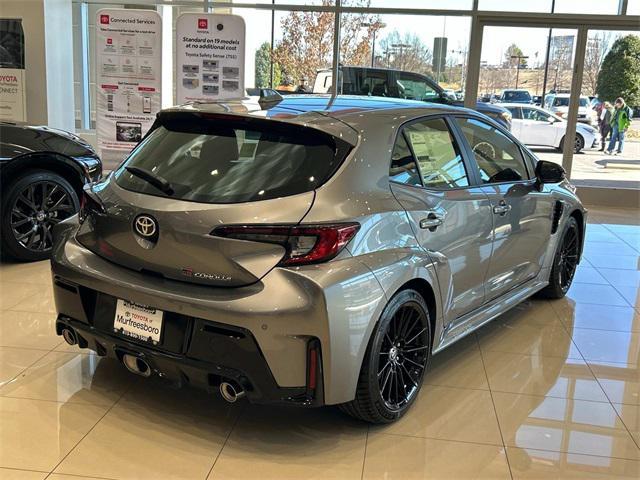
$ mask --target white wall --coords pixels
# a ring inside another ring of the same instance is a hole
[[[74,125],[72,18],[71,0],[0,0],[0,18],[21,18],[25,36],[26,98],[27,122],[31,124],[47,125],[73,131]]]

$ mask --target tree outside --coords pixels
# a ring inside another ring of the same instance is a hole
[[[596,91],[600,99],[612,102],[618,97],[623,97],[628,105],[633,107],[640,106],[640,37],[636,35],[628,35],[615,41],[611,49],[605,57],[598,75]]]
[[[297,85],[303,78],[312,85],[318,69],[330,67],[332,63],[334,15],[329,12],[315,12],[291,11],[281,22],[282,38],[276,43],[273,54],[273,60],[281,68],[283,83]],[[342,25],[340,51],[342,64],[363,65],[371,56],[372,35],[383,27],[378,16],[366,14],[349,14],[342,17]],[[354,6],[368,7],[370,0],[359,0],[354,2]],[[322,5],[331,5],[331,0],[322,0]]]
[[[432,52],[430,48],[424,44],[417,34],[408,32],[400,34],[396,29],[380,41],[380,56],[376,57],[376,62],[377,66],[401,70],[405,70],[424,74],[433,75],[432,62]]]
[[[255,59],[255,81],[256,87],[263,88],[271,87],[271,68],[272,63],[271,58],[271,47],[269,42],[264,42],[256,52]],[[274,62],[273,65],[273,85],[277,86],[281,84],[281,70],[279,64]]]

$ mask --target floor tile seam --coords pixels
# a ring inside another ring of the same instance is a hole
[[[480,392],[488,392],[489,390],[488,388],[484,389],[480,388],[464,387],[460,386],[448,385],[437,383],[431,383],[428,381],[426,381],[422,384],[433,387],[439,387],[455,389],[460,390],[466,390]]]
[[[39,314],[54,315],[57,313],[54,311],[38,311],[22,310],[18,310],[13,308],[9,308],[9,309],[4,310],[8,312],[25,313],[32,313]],[[18,302],[21,303],[23,302]]]
[[[537,450],[540,451],[554,453],[560,453],[570,455],[582,455],[590,457],[606,458],[611,459],[623,460],[633,462],[640,463],[640,457],[636,458],[629,458],[620,456],[602,455],[574,451],[562,450],[558,449],[558,450],[547,449],[535,447],[526,447],[515,445],[506,445],[505,449]]]
[[[363,459],[361,473],[361,480],[364,480],[365,467],[366,463],[366,459],[368,442],[370,429],[370,425],[368,425],[367,428],[365,439],[365,445]]]
[[[19,471],[36,473],[49,474],[49,472],[47,471],[30,469],[13,467],[0,466],[0,470],[4,469],[7,470],[14,470]]]
[[[64,405],[76,405],[104,407],[107,408],[113,405],[111,404],[107,405],[102,403],[97,403],[94,401],[89,401],[67,400],[67,401],[42,398],[36,398],[19,395],[6,394],[2,393],[2,388],[9,384],[8,383],[1,386],[0,389],[0,398],[9,399],[23,400],[34,401],[38,401],[61,404]],[[117,400],[114,400],[113,403],[117,402]]]
[[[606,400],[598,400],[579,398],[575,398],[563,396],[555,395],[547,395],[531,393],[512,392],[500,389],[492,389],[492,392],[500,394],[515,395],[523,396],[528,397],[545,398],[549,398],[559,400],[565,400],[585,402],[605,404],[611,404],[610,400],[605,395]],[[602,389],[600,385],[598,386]]]
[[[492,349],[487,349],[484,353],[488,353],[492,352],[508,354],[519,355],[531,357],[552,358],[580,360],[587,361],[581,355],[580,357],[576,356],[550,355],[541,355],[532,353],[520,352],[513,351],[500,349],[490,348]]]
[[[587,360],[582,353],[579,347],[574,343],[575,347],[582,356],[590,371],[593,376],[598,384],[605,397],[608,400],[611,407],[622,424],[624,426],[627,433],[631,439],[638,449],[640,449],[640,446],[623,420],[614,405],[606,391],[603,387],[601,383],[599,378],[595,374],[591,366]]]
[[[0,348],[12,349],[19,350],[42,351],[49,353],[53,351],[53,349],[41,348],[22,346],[14,345],[0,344]],[[55,348],[60,345],[58,344],[54,348]]]
[[[635,432],[635,430],[632,430],[628,427],[617,408],[615,407],[614,403],[610,401],[615,412],[621,422],[624,426],[626,430],[629,434],[632,440],[635,444],[638,449],[639,451],[640,449],[640,443],[635,437],[632,432]]]
[[[621,292],[615,285],[611,285],[618,294],[619,295],[627,302],[628,306],[635,309],[636,307],[635,305],[631,304],[631,303]],[[640,290],[640,289],[636,288],[637,291]]]
[[[104,413],[94,424],[75,444],[63,457],[52,469],[47,477],[54,473],[64,473],[62,472],[55,472],[59,467],[84,440],[95,428],[112,410],[118,403],[122,398],[129,390],[125,390],[113,404],[109,407],[108,407]],[[111,480],[118,480],[116,479],[108,479]]]
[[[12,382],[21,375],[28,369],[34,365],[43,358],[50,353],[49,351],[41,350],[35,350],[33,351],[43,352],[43,354],[36,359],[31,363],[21,370],[15,375],[12,377],[5,383],[0,386],[0,391],[8,384]]]
[[[215,457],[211,466],[207,474],[204,478],[207,479],[211,476],[215,466],[228,442],[233,432],[237,426],[241,418],[244,414],[246,410],[246,403],[242,406],[242,410],[238,414],[232,425],[227,433],[225,440],[219,450]]]
[[[59,475],[65,477],[70,477],[87,478],[99,480],[121,480],[116,478],[99,476],[91,475],[76,474],[66,473],[45,472],[43,473],[47,473],[47,475],[44,480],[50,479],[49,478],[53,475]]]
[[[606,229],[614,235],[620,240],[631,247],[635,249],[635,247],[624,239],[625,238],[620,237],[616,232],[607,227],[607,224],[602,224]],[[640,231],[640,228],[639,229]]]
[[[393,436],[413,439],[424,440],[432,440],[444,442],[458,443],[460,444],[481,446],[488,447],[494,447],[505,448],[505,445],[491,442],[485,442],[466,440],[438,437],[430,435],[416,435],[406,434],[394,432],[371,432],[375,435],[380,435]]]
[[[640,329],[638,330],[630,330],[610,329],[600,328],[590,327],[578,326],[574,326],[573,329],[576,330],[580,330],[601,331],[609,332],[622,333],[640,333]],[[563,323],[565,322],[564,320]]]
[[[506,444],[499,417],[497,413],[497,409],[493,395],[493,392],[491,388],[491,384],[484,359],[484,355],[481,348],[479,336],[477,332],[474,332],[474,336],[480,353],[480,357],[482,364],[485,376],[489,390],[489,393],[498,430],[501,438],[502,446],[505,452],[505,457],[511,479],[515,479],[513,473],[508,456],[506,454]]]
[[[615,456],[598,455],[594,454],[572,452],[561,450],[554,450],[535,447],[525,447],[512,445],[508,445],[504,448],[506,453],[508,457],[509,450],[529,450],[552,453],[559,453],[571,455],[580,455],[588,457],[601,458],[616,460],[620,460],[640,464],[640,459],[633,459]]]

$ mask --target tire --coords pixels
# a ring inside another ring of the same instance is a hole
[[[576,134],[575,141],[574,149],[574,153],[579,153],[584,147],[585,142],[583,137],[579,134]],[[559,152],[563,152],[564,148],[564,144],[565,138],[563,137],[558,148]]]
[[[415,400],[419,392],[424,374],[428,367],[431,355],[431,325],[428,308],[423,297],[415,290],[407,289],[399,292],[391,299],[385,308],[367,347],[357,386],[355,400],[339,406],[343,411],[356,418],[373,424],[384,424],[394,422],[405,414]]]
[[[567,221],[561,238],[555,253],[549,279],[549,284],[539,292],[538,296],[549,299],[559,299],[565,296],[571,286],[577,265],[581,242],[581,233],[579,229],[578,224],[574,217],[570,217]]]
[[[52,245],[52,229],[54,225],[76,213],[79,209],[79,203],[78,196],[69,182],[58,174],[43,170],[30,170],[12,181],[3,193],[0,223],[2,230],[2,253],[19,261],[37,261],[49,258]]]

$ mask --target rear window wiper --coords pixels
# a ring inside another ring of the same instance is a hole
[[[170,182],[162,177],[157,175],[146,169],[134,166],[125,166],[126,170],[133,175],[138,177],[146,181],[150,184],[157,188],[167,195],[172,196],[175,192]]]

